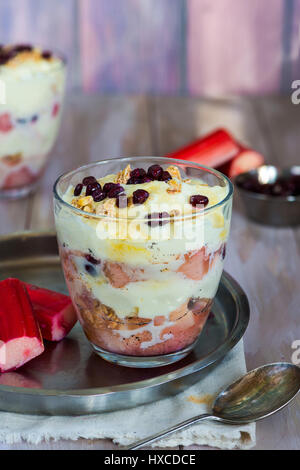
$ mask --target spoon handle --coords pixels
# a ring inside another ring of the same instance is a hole
[[[147,444],[152,443],[161,438],[168,436],[176,431],[181,430],[191,425],[203,420],[210,419],[219,419],[213,415],[207,414],[203,414],[186,420],[177,425],[171,427],[167,429],[142,440],[138,441],[133,445],[126,448],[126,450],[135,450],[140,448]]]

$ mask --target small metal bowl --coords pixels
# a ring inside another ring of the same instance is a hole
[[[300,175],[300,166],[294,166],[287,168],[281,169],[272,165],[264,165],[256,169],[246,172],[239,175],[234,178],[234,183],[239,193],[244,204],[247,216],[252,220],[260,224],[276,226],[294,226],[300,224],[300,196],[278,196],[258,193],[251,190],[245,189],[242,185],[251,178],[254,181],[260,184],[273,184],[280,178],[286,178]]]

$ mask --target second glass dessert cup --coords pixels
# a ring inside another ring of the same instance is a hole
[[[108,160],[87,165],[60,177],[54,187],[55,218],[61,259],[68,288],[84,332],[97,354],[110,362],[129,367],[154,367],[170,364],[183,358],[193,349],[204,327],[221,278],[230,224],[233,187],[228,178],[215,170],[179,160],[154,157],[138,157]],[[158,164],[165,168],[170,165],[177,165],[185,181],[197,180],[208,186],[222,188],[224,197],[214,200],[211,205],[199,211],[191,211],[187,214],[164,207],[151,212],[148,217],[116,217],[109,214],[101,215],[90,213],[75,207],[66,201],[65,194],[88,176],[92,175],[97,179],[124,169],[129,164],[134,168]]]

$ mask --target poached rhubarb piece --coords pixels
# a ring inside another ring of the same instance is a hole
[[[228,132],[223,129],[219,129],[196,141],[166,156],[172,158],[177,158],[194,162],[218,169],[231,178],[243,172],[256,168],[264,163],[264,157],[259,153],[253,150],[245,148],[231,136]]]
[[[39,324],[43,338],[50,341],[60,341],[68,334],[78,320],[70,298],[63,294],[29,284],[25,284],[33,306],[34,312]]]
[[[32,305],[25,287],[23,283],[16,279],[7,279],[0,282],[0,296],[1,300],[0,307],[0,372],[4,372],[17,369],[27,362],[39,355],[44,351],[44,346],[39,326],[35,317]]]

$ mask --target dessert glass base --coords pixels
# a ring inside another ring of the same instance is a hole
[[[127,367],[138,368],[150,368],[164,366],[174,363],[179,361],[188,355],[195,346],[199,338],[193,343],[187,347],[179,351],[167,354],[160,355],[154,356],[130,356],[118,354],[107,351],[92,343],[90,343],[97,355],[108,362]]]
[[[0,199],[10,199],[14,200],[26,197],[33,193],[37,190],[39,183],[39,181],[34,181],[34,182],[25,186],[13,188],[5,189],[0,189]]]

